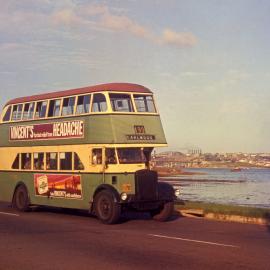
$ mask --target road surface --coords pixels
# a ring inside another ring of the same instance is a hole
[[[77,270],[94,269],[191,269],[270,269],[270,228],[258,225],[231,223],[192,218],[176,217],[170,222],[162,223],[151,220],[147,214],[136,214],[131,213],[123,217],[121,223],[116,225],[103,225],[95,217],[90,217],[85,213],[74,211],[67,211],[55,209],[40,209],[27,213],[20,213],[11,208],[6,204],[0,202],[0,270],[18,269],[23,270],[35,269],[40,270],[64,269],[66,270],[73,269]]]

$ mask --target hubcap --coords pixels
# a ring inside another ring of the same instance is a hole
[[[100,213],[102,217],[106,218],[110,215],[111,209],[110,203],[106,198],[102,198],[100,202]]]

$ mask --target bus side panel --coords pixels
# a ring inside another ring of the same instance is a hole
[[[52,195],[53,196],[48,196],[48,193],[42,195],[38,195],[35,185],[35,177],[33,173],[31,177],[27,182],[27,186],[29,189],[31,204],[38,205],[50,206],[54,207],[71,208],[78,209],[89,210],[90,206],[91,199],[95,190],[96,186],[102,184],[102,174],[81,174],[81,175],[69,173],[68,172],[67,176],[73,176],[71,175],[79,176],[81,185],[80,189],[82,194],[76,198],[65,198]],[[55,173],[54,176],[65,175],[62,173]],[[39,175],[45,175],[49,176],[53,174],[48,173],[44,173]],[[65,191],[68,193],[68,190]]]
[[[135,194],[135,188],[134,173],[120,173],[122,174],[116,173],[112,173],[108,174],[105,174],[105,183],[110,185],[114,187],[118,192],[120,195],[123,191],[124,192],[128,194]]]
[[[19,182],[19,177],[18,173],[10,172],[0,172],[0,201],[7,202],[12,202],[14,191],[18,182]]]

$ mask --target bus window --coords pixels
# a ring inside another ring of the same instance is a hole
[[[141,148],[118,148],[117,150],[119,161],[119,163],[126,164],[146,163],[146,159]]]
[[[93,165],[102,164],[102,149],[98,148],[100,149],[93,149],[92,152],[92,163]]]
[[[92,112],[102,112],[107,111],[107,106],[106,99],[104,95],[99,93],[100,94],[94,94],[92,108]]]
[[[61,100],[59,99],[55,99],[57,100],[50,100],[49,104],[48,117],[54,117],[59,116],[60,112],[60,108]]]
[[[44,170],[44,153],[35,153],[33,154],[34,162],[34,169],[37,170]]]
[[[73,115],[74,111],[75,99],[75,97],[67,97],[69,98],[64,98],[63,103],[62,112],[62,116],[69,115]]]
[[[44,118],[46,115],[47,101],[39,101],[41,102],[37,102],[36,110],[35,114],[35,118]]]
[[[32,161],[31,157],[32,157],[31,153],[22,153],[21,156],[21,169],[30,170],[31,168],[31,159]]]
[[[90,109],[90,104],[91,96],[89,95],[85,95],[81,96],[78,96],[77,105],[76,114],[80,114],[89,113]]]
[[[46,153],[46,169],[49,170],[57,170],[58,167],[57,162],[57,154],[56,152],[52,152],[50,153]]]
[[[110,100],[113,112],[114,111],[127,112],[131,112],[135,111],[133,109],[131,98],[131,96],[127,94],[110,94]]]
[[[35,103],[33,102],[31,103],[26,103],[24,106],[23,116],[22,118],[23,120],[32,119],[33,117]]]
[[[12,165],[12,169],[19,169],[19,155],[18,153]]]
[[[9,106],[3,118],[3,121],[6,122],[10,120],[11,112],[11,108],[13,107]]]
[[[134,99],[137,111],[140,112],[151,112],[155,113],[156,111],[154,103],[153,98],[152,96],[142,95],[134,95]]]
[[[106,164],[116,164],[117,162],[115,152],[115,148],[106,148],[105,154],[106,158]]]
[[[76,152],[75,154],[74,152],[74,170],[84,170],[84,166],[79,157]]]
[[[17,105],[13,105],[12,120],[14,121],[21,120],[22,114],[22,110],[23,104],[19,104]]]
[[[59,154],[60,160],[60,170],[72,170],[72,152],[63,152]]]

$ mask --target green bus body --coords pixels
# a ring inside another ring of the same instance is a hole
[[[149,169],[149,159],[153,147],[166,146],[166,141],[159,115],[155,113],[118,113],[110,112],[48,118],[24,121],[1,121],[0,128],[0,201],[12,202],[20,210],[27,210],[29,205],[38,205],[88,210],[96,215],[105,223],[116,223],[121,211],[126,207],[131,207],[140,210],[148,210],[153,212],[159,220],[166,220],[171,214],[172,206],[171,202],[175,199],[174,192],[171,186],[158,184],[157,174]],[[70,127],[69,133],[75,136],[64,136],[58,129],[59,138],[51,137],[46,138],[40,137],[32,137],[35,129],[43,130],[48,128],[63,127],[63,124]],[[134,151],[129,149],[134,149],[146,155],[145,162],[140,161],[135,164],[120,162],[120,151]],[[35,170],[35,158],[42,157],[42,161],[48,166],[47,156],[52,156],[56,155],[57,169],[40,168]],[[102,163],[92,164],[95,150],[101,151]],[[110,164],[107,160],[107,148],[116,155],[116,160]],[[29,155],[31,163],[29,169],[24,169],[22,163],[25,155]],[[72,169],[61,169],[62,163],[66,161],[69,156]],[[78,123],[80,124],[80,136],[71,131]],[[84,168],[78,168],[74,164],[78,156]],[[7,111],[7,106],[12,106],[13,110],[15,105],[8,103],[3,112]],[[125,97],[131,91],[120,95]],[[126,85],[132,89],[134,85]],[[3,113],[2,119],[6,118]],[[63,99],[60,92],[59,97]],[[25,99],[24,103],[29,101]]]

